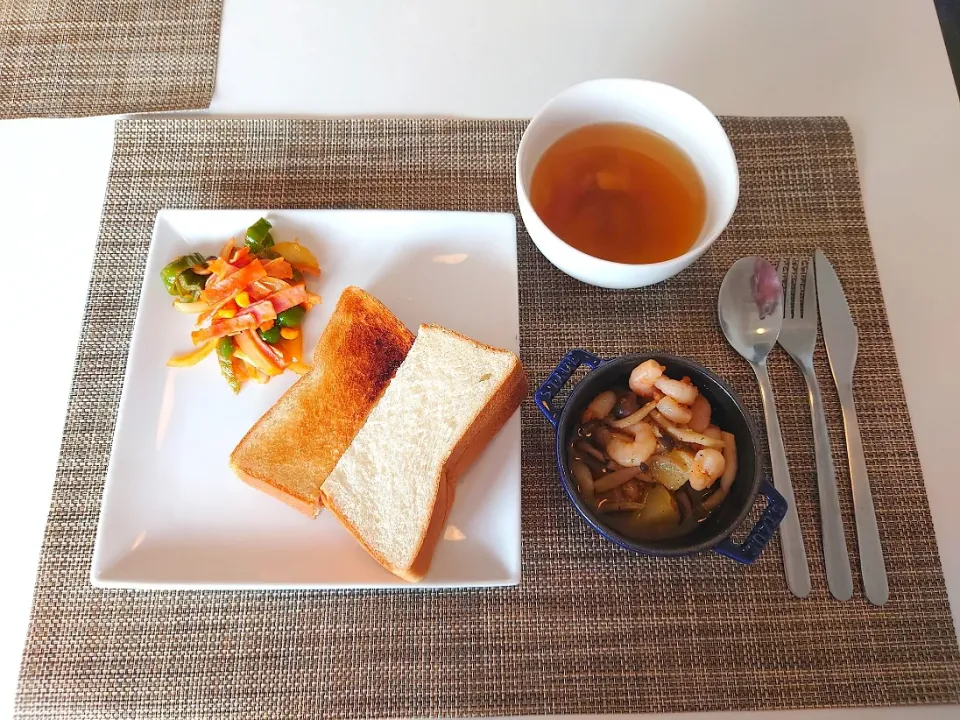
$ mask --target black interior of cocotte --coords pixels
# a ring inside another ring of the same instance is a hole
[[[584,377],[571,392],[562,410],[558,428],[556,449],[562,482],[567,493],[580,514],[597,532],[622,547],[642,554],[668,556],[684,555],[709,549],[731,534],[747,517],[763,482],[762,465],[759,461],[756,427],[736,393],[721,379],[701,366],[686,359],[668,355],[648,354],[631,354],[607,361]],[[637,540],[622,535],[605,525],[581,498],[569,468],[567,446],[578,427],[582,411],[598,393],[616,386],[626,386],[631,372],[639,363],[652,358],[667,368],[665,374],[677,380],[687,375],[711,404],[713,424],[734,435],[737,443],[738,471],[729,494],[719,507],[692,532],[682,536],[661,540]]]

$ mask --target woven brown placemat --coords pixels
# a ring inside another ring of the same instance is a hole
[[[216,73],[222,0],[0,0],[0,118],[35,117],[65,117],[206,108],[210,103]]]
[[[149,592],[93,590],[88,579],[95,529],[135,310],[154,217],[159,208],[286,208],[353,207],[515,211],[513,156],[525,123],[518,121],[388,120],[384,121],[152,120],[118,122],[115,151],[21,677],[17,709],[21,717],[353,717],[788,708],[959,702],[960,662],[931,521],[861,205],[852,140],[842,119],[725,119],[743,173],[740,206],[725,236],[692,269],[654,288],[613,292],[585,286],[559,273],[540,256],[521,227],[519,238],[522,357],[534,385],[544,378],[568,349],[582,345],[605,356],[653,348],[691,356],[730,379],[759,418],[759,397],[750,368],[723,341],[714,316],[720,279],[735,258],[758,251],[774,259],[825,248],[847,289],[861,336],[857,399],[889,573],[890,603],[881,609],[867,605],[859,591],[851,602],[835,602],[827,591],[820,543],[811,432],[801,376],[781,352],[770,361],[811,566],[814,592],[803,602],[788,594],[776,540],[755,566],[744,567],[711,554],[671,560],[634,557],[599,539],[574,515],[557,482],[550,429],[530,402],[523,407],[523,580],[519,588],[431,592]],[[824,387],[854,576],[860,578],[838,404],[821,351],[818,368]]]

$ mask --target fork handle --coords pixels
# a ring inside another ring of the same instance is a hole
[[[853,583],[842,518],[835,472],[821,394],[813,367],[803,367],[803,374],[807,384],[811,411],[819,495],[824,557],[828,585],[832,594],[837,600],[846,601],[853,595]]]
[[[838,394],[842,410],[848,453],[861,569],[866,597],[873,605],[883,605],[888,601],[889,589],[879,532],[865,460],[859,426],[853,399],[852,384],[838,384]]]
[[[781,545],[787,586],[796,597],[805,598],[810,594],[811,585],[808,564],[783,442],[772,388],[765,363],[754,363],[753,367],[760,386],[771,459],[772,474],[775,487],[784,497],[788,505],[787,513],[780,527]]]

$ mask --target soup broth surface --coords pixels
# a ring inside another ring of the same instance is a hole
[[[627,123],[605,123],[581,127],[562,137],[545,152],[535,168],[530,189],[530,198],[534,210],[552,232],[565,242],[583,252],[602,259],[627,264],[639,264],[665,261],[682,255],[693,246],[702,231],[706,215],[706,191],[694,164],[681,148],[657,133]]]

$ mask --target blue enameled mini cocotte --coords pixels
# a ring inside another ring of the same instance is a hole
[[[535,403],[556,431],[555,453],[561,483],[577,512],[598,533],[615,544],[635,553],[659,556],[682,556],[711,549],[720,554],[746,564],[754,562],[773,537],[787,510],[787,502],[763,476],[763,465],[759,458],[756,427],[736,393],[721,379],[703,367],[684,358],[655,354],[632,354],[609,360],[604,360],[584,350],[571,350],[535,393]],[[651,358],[667,367],[666,374],[673,378],[689,377],[711,404],[713,423],[734,435],[737,443],[738,471],[728,496],[718,508],[689,534],[665,540],[637,540],[623,536],[600,522],[580,496],[568,466],[567,445],[577,428],[582,411],[598,393],[615,386],[626,386],[631,371],[640,363]],[[729,537],[746,519],[759,493],[766,497],[767,507],[742,543],[735,543]],[[581,364],[592,369],[571,391],[562,409],[554,408],[553,400]]]

